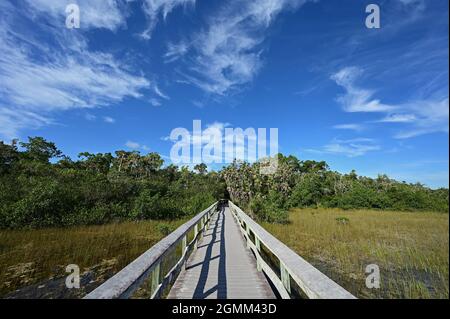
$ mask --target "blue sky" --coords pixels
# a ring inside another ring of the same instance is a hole
[[[7,0],[0,3],[0,139],[8,141],[14,138],[24,139],[28,136],[42,136],[56,143],[64,153],[74,158],[82,151],[109,152],[120,149],[158,152],[167,157],[173,144],[166,138],[175,127],[192,128],[192,120],[201,120],[205,127],[279,128],[279,151],[305,159],[326,160],[334,171],[347,172],[355,168],[360,175],[374,176],[383,172],[396,179],[424,183],[432,187],[448,186],[448,0],[338,0],[303,1],[299,0],[222,1],[206,0],[58,0]],[[65,26],[65,9],[68,3],[77,3],[81,11],[81,28],[69,30]],[[365,7],[372,2],[381,7],[381,29],[367,29]]]

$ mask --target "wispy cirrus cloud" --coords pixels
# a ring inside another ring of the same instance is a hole
[[[345,67],[330,77],[338,85],[344,88],[346,92],[337,99],[345,112],[385,113],[385,116],[374,122],[383,123],[409,124],[393,137],[403,139],[431,133],[442,132],[448,133],[449,129],[449,105],[448,92],[446,96],[441,94],[431,96],[427,99],[423,98],[416,98],[400,104],[390,105],[382,103],[379,99],[374,98],[375,91],[363,88],[357,85],[357,81],[363,73],[362,69],[355,67]]]
[[[21,109],[16,109],[0,105],[0,137],[11,140],[17,137],[20,131],[24,129],[36,129],[44,125],[50,125],[54,121],[46,117],[40,115],[36,113]]]
[[[75,3],[80,7],[81,23],[80,27],[84,29],[97,28],[103,28],[115,31],[120,27],[126,25],[126,5],[130,0],[75,0],[60,0],[56,1],[52,0],[25,0],[28,4],[33,13],[51,15],[53,19],[64,21],[66,14],[65,12],[67,5]]]
[[[55,113],[77,108],[92,108],[110,105],[122,101],[125,97],[142,98],[141,90],[150,87],[150,82],[142,76],[131,74],[112,54],[89,50],[82,32],[71,32],[65,28],[65,20],[60,17],[65,14],[64,1],[58,2],[40,0],[29,4],[21,10],[11,5],[7,2],[2,4],[0,27],[0,45],[2,49],[0,56],[0,106],[2,126],[1,135],[8,138],[16,137],[22,128],[38,128],[53,122],[52,118]],[[122,23],[122,19],[104,18],[110,13],[106,12],[102,17],[88,14],[86,28],[101,28],[115,29]],[[107,9],[118,8],[119,1],[79,1],[87,13],[91,11],[99,13],[101,8]],[[33,25],[33,30],[22,25]],[[113,14],[121,14],[120,12],[112,10]],[[41,19],[39,15],[48,12]],[[29,17],[28,12],[34,13]],[[47,43],[46,47],[41,43]],[[32,24],[30,19],[34,19]]]
[[[318,149],[305,149],[306,152],[321,154],[325,154],[342,155],[350,158],[359,157],[367,154],[367,153],[381,150],[381,146],[377,142],[376,140],[369,138],[356,138],[354,139],[349,139],[345,140],[341,139],[334,139],[329,143]]]
[[[194,6],[197,0],[143,0],[143,8],[148,20],[148,26],[145,31],[140,34],[143,39],[147,40],[151,39],[152,34],[161,17],[165,20],[169,14],[177,7],[186,7],[189,5]]]
[[[170,100],[170,97],[161,91],[161,90],[157,84],[154,84],[153,87],[154,92],[161,98],[166,100]]]
[[[158,85],[157,85],[155,81],[152,85],[152,89],[156,97],[153,97],[149,99],[150,104],[156,107],[162,106],[163,104],[163,100],[170,100],[170,97],[166,94],[162,92]]]
[[[395,110],[394,106],[383,104],[378,99],[374,99],[373,96],[375,92],[372,90],[360,88],[356,84],[356,80],[360,77],[363,72],[362,70],[356,67],[346,67],[331,76],[331,79],[335,81],[337,84],[345,89],[346,93],[337,98],[338,102],[343,106],[344,111],[349,112],[386,112]]]
[[[295,10],[302,6],[308,0],[263,0],[256,2],[251,1],[237,0],[222,6],[218,13],[211,17],[206,28],[192,36],[189,41],[184,40],[178,44],[170,44],[166,56],[168,62],[176,60],[192,51],[193,54],[186,59],[188,64],[185,70],[180,72],[187,81],[210,94],[225,95],[252,81],[262,66],[262,60],[261,55],[263,51],[262,45],[265,39],[269,27],[281,12],[287,10]]]
[[[406,105],[406,109],[411,110],[417,119],[411,122],[413,124],[407,129],[403,129],[394,136],[399,139],[404,139],[432,133],[441,132],[449,134],[449,101],[448,97],[440,100],[416,101]]]
[[[345,130],[361,131],[365,129],[366,128],[365,125],[361,124],[357,124],[351,123],[353,124],[344,124],[334,125],[333,127],[334,129]]]
[[[177,60],[187,53],[189,49],[189,44],[186,43],[182,41],[178,43],[173,43],[169,42],[167,45],[167,50],[165,54],[164,55],[165,62],[168,63],[173,62]]]
[[[378,122],[385,123],[409,123],[413,122],[417,120],[417,117],[413,114],[390,114],[385,117],[379,120],[378,121]]]

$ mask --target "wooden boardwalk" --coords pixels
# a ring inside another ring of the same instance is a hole
[[[169,299],[269,299],[278,297],[285,299],[297,298],[324,299],[355,299],[353,295],[337,284],[268,232],[230,200],[221,200],[213,204],[176,229],[96,289],[88,294],[84,299],[113,299],[142,298],[142,293],[153,299],[163,298],[169,288]],[[177,262],[168,270],[161,266],[168,260],[173,264],[173,254],[180,246],[182,253]]]
[[[255,258],[247,247],[238,225],[228,207],[224,207],[212,218],[210,226],[206,231],[203,238],[198,244],[198,249],[192,253],[186,264],[186,269],[181,272],[170,292],[168,298],[175,299],[274,299],[275,295],[263,273],[257,270]]]

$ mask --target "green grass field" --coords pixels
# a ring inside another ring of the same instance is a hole
[[[121,269],[165,236],[164,234],[173,230],[184,222],[184,220],[173,222],[150,221],[118,223],[101,226],[78,227],[63,229],[50,229],[15,231],[0,231],[0,296],[4,296],[20,288],[32,285],[65,275],[65,267],[70,264],[79,265],[81,272],[94,270],[96,274],[94,286],[97,286],[111,275]],[[80,291],[80,296],[86,292]],[[56,297],[51,294],[47,297]]]
[[[346,211],[334,209],[294,209],[290,214],[291,223],[287,225],[273,224],[263,224],[265,228],[308,261],[359,298],[449,298],[449,215],[438,213],[418,213],[358,210]],[[380,289],[368,289],[365,285],[365,267],[370,264],[378,264],[381,274]]]

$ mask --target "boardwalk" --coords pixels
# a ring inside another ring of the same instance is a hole
[[[322,273],[273,236],[231,201],[221,200],[199,213],[156,244],[99,287],[87,295],[84,299],[146,298],[164,298],[169,289],[168,299],[270,299],[277,297],[285,299],[295,298],[354,299],[355,297]],[[174,265],[173,261],[174,253],[181,247],[181,255]]]
[[[229,207],[223,207],[220,212],[213,217],[209,228],[198,245],[198,249],[193,253],[187,262],[185,271],[182,271],[171,290],[168,298],[175,299],[216,299],[240,299],[244,298],[257,299],[265,299],[276,298],[263,273],[256,270],[256,262],[250,250],[246,248],[246,244],[240,231],[239,226],[233,217]]]

